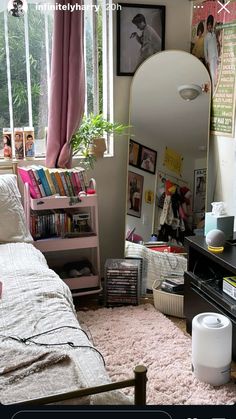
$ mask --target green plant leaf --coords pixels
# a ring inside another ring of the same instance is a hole
[[[91,112],[88,116],[84,115],[81,122],[80,126],[76,132],[72,136],[71,140],[71,144],[73,155],[80,153],[84,156],[85,160],[85,164],[92,168],[93,168],[96,160],[96,156],[89,156],[89,149],[95,138],[99,138],[104,136],[104,133],[111,134],[116,134],[120,135],[122,134],[129,135],[128,129],[132,126],[122,124],[115,122],[113,123],[105,119],[102,114],[95,115]]]

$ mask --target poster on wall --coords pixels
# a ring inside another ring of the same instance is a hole
[[[128,184],[127,205],[127,214],[136,217],[141,217],[142,200],[143,188],[144,177],[140,175],[137,173],[130,171],[128,171]]]
[[[236,67],[236,0],[227,1],[209,0],[204,1],[193,1],[192,19],[191,53],[201,60],[209,72],[211,78],[212,92],[212,101],[210,127],[212,133],[218,135],[234,137],[236,86],[235,87],[236,75],[235,71]]]
[[[181,155],[174,150],[168,147],[165,148],[165,149],[163,165],[164,166],[170,170],[176,173],[177,175],[182,176],[182,167],[183,159],[182,155]]]
[[[205,210],[206,188],[206,169],[198,169],[194,171],[194,184],[193,205],[193,213],[204,212]]]

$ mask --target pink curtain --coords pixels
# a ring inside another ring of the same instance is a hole
[[[73,12],[66,10],[55,10],[52,55],[51,80],[49,110],[46,161],[46,167],[58,167],[67,168],[71,167],[72,155],[70,144],[71,137],[78,127],[81,121],[84,112],[85,90],[84,57],[83,59],[83,11],[75,9]],[[82,5],[84,1],[78,0],[61,0],[56,3],[67,6],[69,2],[72,5]]]

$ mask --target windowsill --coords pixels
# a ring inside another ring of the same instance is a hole
[[[26,166],[34,164],[45,165],[45,156],[38,156],[31,160],[25,159],[20,160],[14,159],[8,159],[0,158],[0,167],[2,167],[14,164],[24,165]],[[73,157],[73,162],[75,162],[75,165],[79,165],[79,163],[85,158],[83,157]],[[115,156],[111,154],[107,154],[102,158],[110,158]]]

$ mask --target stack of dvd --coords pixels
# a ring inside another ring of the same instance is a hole
[[[105,302],[107,306],[113,306],[129,304],[130,305],[138,305],[141,292],[141,260],[129,259],[107,259],[105,266]]]

